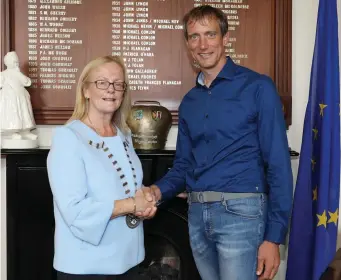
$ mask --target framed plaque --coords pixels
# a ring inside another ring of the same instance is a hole
[[[129,83],[133,101],[144,100],[156,100],[171,111],[174,124],[178,119],[178,107],[184,95],[194,86],[197,73],[193,69],[191,59],[186,49],[181,20],[184,14],[197,5],[208,4],[222,9],[228,18],[230,34],[226,52],[236,63],[268,75],[274,80],[280,94],[287,125],[291,125],[291,0],[148,0],[117,1],[109,0],[4,0],[1,17],[3,41],[1,52],[2,57],[9,50],[15,50],[19,57],[22,71],[32,79],[32,84],[29,90],[37,124],[62,124],[70,117],[73,110],[77,80],[83,68],[90,59],[107,54],[123,56],[129,73]]]

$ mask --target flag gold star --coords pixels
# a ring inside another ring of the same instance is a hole
[[[329,217],[328,223],[335,223],[333,224],[337,225],[338,219],[338,210],[337,208],[335,212],[332,212],[328,211],[330,218]]]
[[[318,139],[317,138],[318,132],[317,128],[315,128],[311,130],[314,132],[314,140]]]
[[[311,159],[312,166],[312,170],[313,172],[316,164],[316,161],[313,159]]]
[[[320,105],[319,103],[320,111],[320,115],[323,116],[323,112],[325,112],[323,110],[328,106],[325,104],[321,103]]]
[[[320,226],[322,226],[323,225],[326,229],[327,221],[326,211],[324,210],[322,214],[323,215],[318,215],[317,213],[318,222],[317,227]]]
[[[313,201],[317,201],[317,193],[318,195],[317,190],[317,185],[313,190]]]

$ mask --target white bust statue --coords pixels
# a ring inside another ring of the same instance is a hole
[[[31,86],[31,82],[30,78],[21,73],[19,67],[19,60],[16,52],[12,51],[7,53],[4,57],[4,64],[8,68],[0,73],[0,131],[2,135],[2,148],[32,148],[37,147],[37,135],[31,132],[31,130],[35,129],[35,123],[29,94],[25,87]]]

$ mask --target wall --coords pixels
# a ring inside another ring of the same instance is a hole
[[[292,44],[292,83],[293,113],[293,123],[288,132],[288,137],[290,145],[294,150],[299,151],[301,146],[301,141],[304,117],[309,88],[310,70],[311,66],[315,35],[317,11],[318,7],[318,0],[293,0],[293,28],[292,33],[293,37]],[[6,164],[5,159],[1,159],[1,171],[0,175],[1,179],[0,200],[0,278],[2,280],[6,280],[6,219],[6,200],[5,202],[6,192],[5,186],[6,178]],[[51,134],[54,128],[51,126],[39,126],[38,129],[39,138],[41,146],[50,146]],[[285,280],[286,260],[286,248],[282,248],[281,253],[282,262],[276,280]],[[176,142],[177,127],[172,127],[167,142],[166,147],[174,147]],[[297,176],[298,160],[293,160],[292,163],[294,178]],[[339,224],[339,232],[341,237],[341,226]],[[338,10],[340,11],[340,0],[337,1],[339,5]],[[339,22],[339,32],[341,30]],[[339,238],[339,242],[341,242],[341,238]]]

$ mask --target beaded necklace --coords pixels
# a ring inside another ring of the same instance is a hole
[[[88,142],[90,146],[94,147],[99,150],[101,150],[105,153],[106,153],[108,159],[111,160],[113,166],[118,174],[121,181],[126,195],[131,195],[128,197],[133,197],[135,194],[137,189],[137,185],[135,169],[133,165],[132,160],[129,153],[129,142],[126,138],[124,142],[123,140],[123,145],[125,150],[126,156],[129,162],[131,170],[132,170],[134,185],[134,190],[135,190],[134,194],[130,194],[130,190],[128,187],[128,183],[125,175],[122,168],[120,166],[118,161],[110,151],[103,140],[101,143],[96,143],[91,140]],[[135,228],[139,225],[140,221],[140,219],[134,215],[133,214],[130,214],[126,215],[126,223],[129,228]],[[96,132],[99,136],[100,135],[95,128],[93,128]]]

